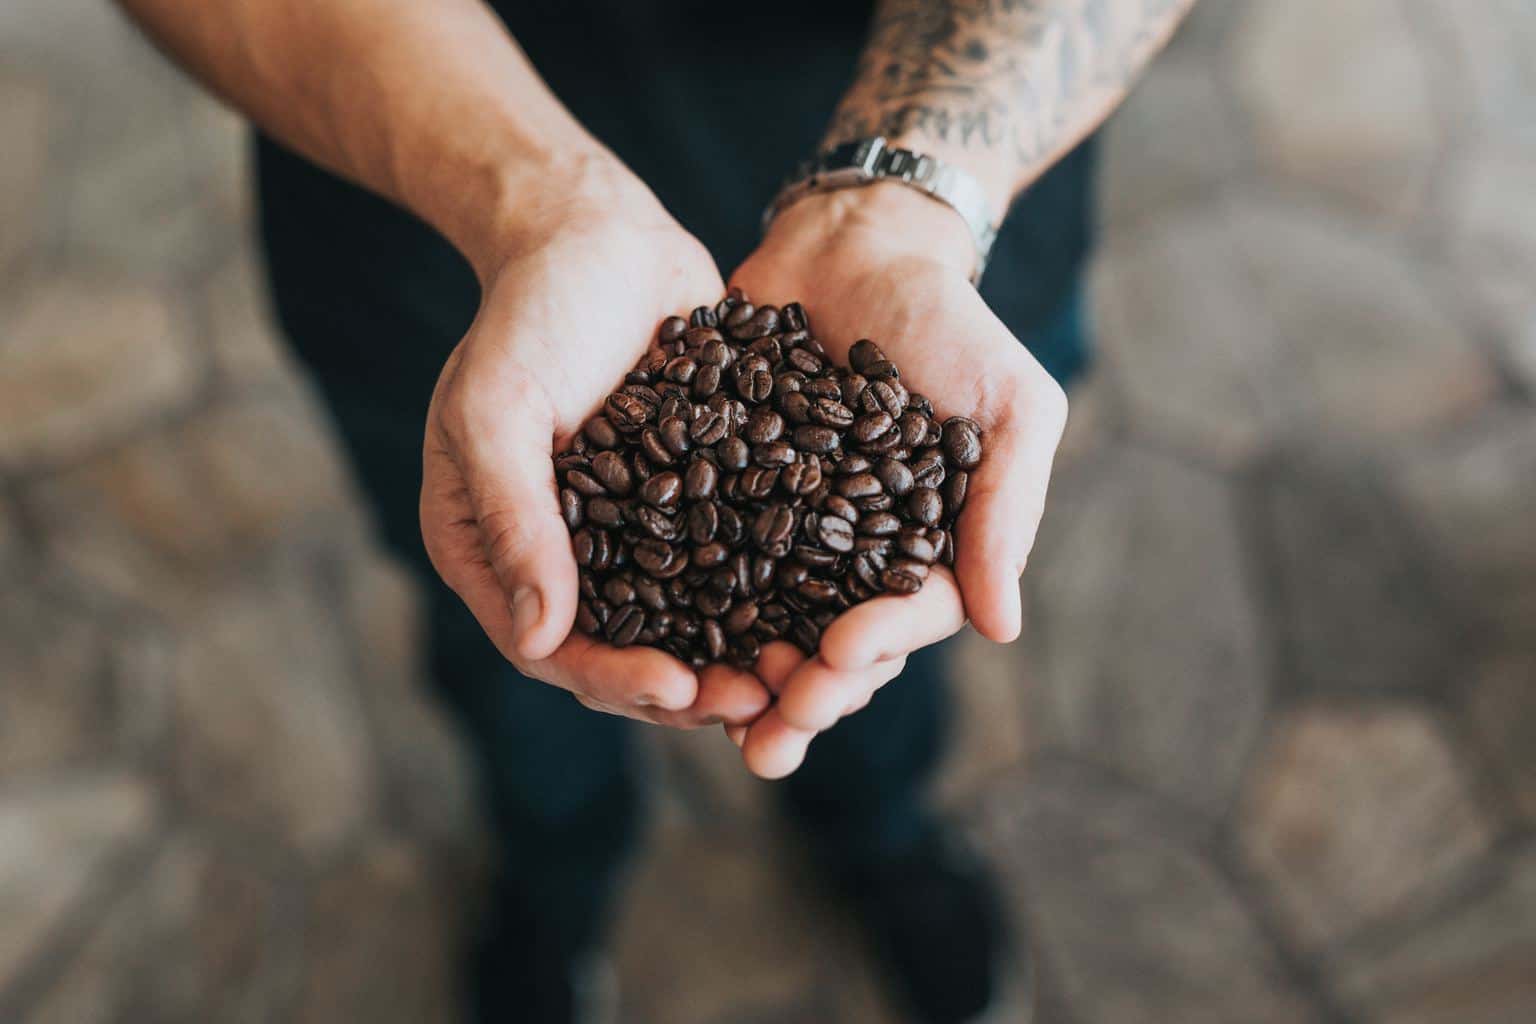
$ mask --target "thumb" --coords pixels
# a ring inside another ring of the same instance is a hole
[[[495,413],[478,421],[475,429],[462,433],[454,458],[462,478],[464,499],[478,535],[480,550],[495,588],[481,588],[480,602],[502,606],[472,609],[483,624],[499,619],[514,654],[527,661],[540,661],[551,656],[568,635],[574,621],[577,601],[577,575],[568,532],[560,513],[550,449],[551,428],[548,419],[529,415],[533,404],[504,397]]]

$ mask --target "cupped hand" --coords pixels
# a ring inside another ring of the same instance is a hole
[[[467,605],[498,650],[525,674],[571,691],[582,703],[595,709],[678,727],[752,721],[770,700],[756,676],[721,665],[697,673],[661,651],[642,647],[617,649],[572,631],[578,600],[578,576],[568,531],[560,513],[551,455],[564,447],[642,354],[664,316],[718,299],[724,288],[708,253],[646,194],[563,206],[508,243],[506,256],[480,269],[484,297],[475,322],[444,365],[430,405],[424,444],[424,472],[420,511],[424,541],[434,568]]]
[[[1022,629],[1019,584],[1042,515],[1054,454],[1066,421],[1066,399],[1060,387],[986,306],[968,280],[974,255],[966,228],[954,212],[908,188],[889,184],[807,197],[780,214],[761,247],[736,271],[731,280],[760,302],[803,302],[816,337],[840,363],[856,340],[870,337],[900,369],[903,383],[932,400],[938,418],[964,414],[982,425],[984,460],[970,475],[968,499],[956,525],[954,577],[935,571],[917,596],[880,598],[850,610],[828,629],[816,657],[798,660],[794,652],[778,652],[759,668],[763,680],[780,695],[774,707],[749,729],[731,730],[751,769],[774,778],[797,767],[811,737],[867,702],[874,688],[899,671],[907,653],[954,633],[968,618],[982,635],[999,642],[1013,641]]]

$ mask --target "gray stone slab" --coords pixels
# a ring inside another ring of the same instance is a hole
[[[334,532],[339,539],[367,536],[364,522],[349,489],[335,446],[311,402],[266,395],[220,406],[169,429],[145,437],[68,472],[37,482],[26,497],[47,529],[47,549],[54,562],[87,587],[177,614],[198,605],[202,593],[228,576],[238,560],[287,544],[307,531]]]
[[[7,587],[0,595],[0,705],[0,778],[12,779],[73,766],[95,760],[110,750],[114,737],[106,651],[96,626],[86,617],[40,595],[32,588]]]
[[[44,189],[51,145],[55,144],[58,126],[54,118],[56,109],[44,86],[34,78],[0,71],[0,138],[6,139],[6,159],[0,162],[0,234],[0,281],[6,280],[28,252],[38,232],[45,199]]]
[[[1528,850],[1500,859],[1486,883],[1452,901],[1443,911],[1375,947],[1342,958],[1336,968],[1336,983],[1346,998],[1366,1019],[1394,1024],[1504,1024],[1536,1018],[1536,852]]]
[[[1287,977],[1238,892],[1207,856],[1202,830],[1191,831],[1176,811],[1102,778],[1055,764],[994,787],[975,823],[990,859],[1002,870],[1019,920],[1024,921],[1071,1021],[1087,1024],[1315,1021],[1313,1010]]]
[[[1490,400],[1501,387],[1486,356],[1467,325],[1461,322],[1435,267],[1411,255],[1400,238],[1319,210],[1280,201],[1255,192],[1229,204],[1227,215],[1258,295],[1246,316],[1271,326],[1278,356],[1266,385],[1285,410],[1286,434],[1297,437],[1338,436],[1359,445],[1372,440],[1392,440],[1405,430],[1424,429],[1456,420]]]
[[[316,883],[306,911],[305,975],[292,1020],[299,1024],[328,1024],[339,1021],[420,1022],[462,1020],[457,998],[460,987],[459,959],[462,946],[455,905],[432,876],[429,863],[407,845],[386,841],[364,851],[357,859]]]
[[[256,254],[243,245],[200,285],[197,294],[215,365],[228,383],[237,386],[295,372],[294,364],[271,316],[265,284],[256,263]]]
[[[1536,824],[1536,643],[1531,650],[1488,657],[1481,665],[1467,670],[1466,713],[1473,732],[1508,792],[1517,811],[1528,824]]]
[[[112,864],[114,856],[147,839],[156,823],[158,801],[144,780],[124,773],[88,776],[55,786],[8,789],[0,798],[0,913],[0,993],[5,989],[70,918],[81,911],[82,901],[107,895],[98,891],[102,872]]]
[[[1372,213],[1405,220],[1421,212],[1442,139],[1436,87],[1404,5],[1392,0],[1359,0],[1343,5],[1324,0],[1252,3],[1236,29],[1227,70],[1249,115],[1249,126],[1263,165],[1276,173],[1349,199]]]
[[[1389,705],[1377,708],[1315,707],[1283,718],[1256,770],[1240,816],[1238,843],[1250,870],[1264,883],[1293,940],[1309,950],[1339,942],[1451,884],[1487,850],[1494,836],[1494,825],[1479,804],[1442,734],[1423,712]]]
[[[1536,517],[1530,513],[1536,506],[1536,418],[1526,406],[1507,406],[1394,457],[1389,467],[1390,479],[1407,515],[1424,534],[1426,554],[1439,566],[1446,586],[1461,613],[1517,644],[1528,644],[1536,632]]]
[[[1102,163],[1098,183],[1101,215],[1112,225],[1119,220],[1132,220],[1181,203],[1208,201],[1210,194],[1233,181],[1248,161],[1243,138],[1214,60],[1208,58],[1177,60],[1164,58],[1154,63],[1103,130]]]
[[[367,705],[376,750],[397,829],[412,839],[423,839],[466,855],[475,853],[484,837],[480,796],[467,741],[433,695],[425,664],[424,629],[416,589],[403,569],[381,558],[349,567],[346,613],[363,701]]]
[[[1281,414],[1272,385],[1277,376],[1278,340],[1262,310],[1262,298],[1246,268],[1243,250],[1218,206],[1202,205],[1170,212],[1129,232],[1109,235],[1095,260],[1091,278],[1095,327],[1105,375],[1133,432],[1223,463],[1238,463],[1252,457],[1265,444]]]
[[[174,742],[171,759],[173,781],[182,799],[197,815],[222,823],[259,847],[290,849],[318,860],[343,847],[378,815],[379,785],[364,713],[345,647],[342,621],[304,577],[286,574],[245,585],[233,592],[205,594],[202,613],[185,623],[173,664]]]
[[[1266,704],[1266,655],[1258,617],[1247,584],[1232,495],[1224,480],[1158,455],[1118,449],[1102,460],[1090,482],[1056,493],[1027,576],[1033,625],[1029,641],[1039,676],[1030,693],[1028,720],[1042,746],[1108,765],[1181,802],[1219,815],[1235,794],[1247,755],[1258,735]]]
[[[1401,509],[1381,485],[1376,464],[1361,454],[1338,450],[1331,452],[1286,452],[1267,470],[1256,489],[1265,573],[1275,600],[1283,687],[1330,693],[1428,692],[1446,685],[1463,653],[1462,625],[1426,568],[1420,539],[1404,520]]]
[[[31,1024],[110,1024],[125,1020],[254,1022],[275,1019],[285,1003],[288,969],[298,945],[281,937],[282,891],[274,881],[220,853],[188,832],[169,840],[141,876],[111,896],[109,912],[81,948],[62,965],[55,980],[26,1015]]]
[[[182,312],[167,291],[87,278],[62,277],[0,299],[0,319],[8,325],[0,349],[7,371],[0,379],[0,467],[41,464],[75,456],[110,441],[121,432],[188,403],[197,382]]]

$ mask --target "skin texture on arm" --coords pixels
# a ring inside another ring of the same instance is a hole
[[[829,629],[816,656],[804,660],[780,652],[760,673],[779,699],[755,724],[728,730],[755,772],[783,775],[797,767],[814,735],[863,706],[913,649],[957,631],[968,618],[984,637],[1007,643],[1021,632],[1019,584],[1042,515],[1055,450],[1065,422],[1066,402],[1061,390],[985,305],[968,281],[975,255],[969,232],[954,211],[898,183],[879,184],[804,197],[779,214],[761,246],[731,278],[760,301],[802,300],[814,318],[817,337],[840,360],[858,337],[871,336],[901,368],[909,386],[928,395],[941,415],[966,414],[983,425],[988,454],[970,479],[969,496],[956,528],[957,558],[953,576],[935,572],[917,597],[874,601],[852,610]],[[882,0],[854,82],[834,114],[827,145],[875,135],[962,167],[981,180],[997,213],[1113,111],[1147,62],[1166,41],[1194,0]]]
[[[1150,59],[1161,49],[1196,0],[882,0],[854,82],[837,109],[827,137],[828,144],[879,134],[899,144],[962,165],[984,183],[998,210],[1086,136],[1116,108]]]

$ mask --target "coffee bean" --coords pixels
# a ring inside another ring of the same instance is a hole
[[[865,536],[886,537],[895,535],[901,529],[901,521],[897,516],[885,511],[875,511],[863,515],[857,525],[857,532]]]
[[[909,513],[915,521],[925,526],[936,526],[943,514],[943,501],[938,491],[931,487],[917,487],[906,502]]]
[[[697,568],[711,568],[722,564],[728,556],[729,552],[727,545],[718,541],[714,541],[692,549],[691,564]]]
[[[846,519],[831,515],[820,517],[817,524],[816,539],[825,547],[833,551],[844,553],[853,550],[854,528]]]
[[[604,416],[599,415],[594,417],[587,422],[583,429],[583,434],[593,446],[602,449],[610,449],[616,447],[620,442],[620,435],[611,422]]]
[[[669,471],[654,475],[643,483],[639,490],[639,498],[647,504],[660,509],[670,509],[675,508],[682,494],[683,487],[682,480],[677,473]]]
[[[957,516],[964,505],[968,491],[969,473],[965,471],[958,471],[948,476],[944,486],[945,511],[952,517]]]
[[[923,444],[929,432],[930,424],[928,417],[917,411],[910,408],[905,412],[901,414],[898,425],[901,431],[903,443],[910,448]]]
[[[696,545],[701,545],[713,540],[719,527],[719,514],[717,505],[707,502],[701,502],[690,507],[687,513],[686,521],[689,540]]]
[[[856,523],[859,517],[859,511],[849,499],[837,494],[830,494],[824,501],[821,507],[824,513],[834,515],[844,519],[850,523]]]
[[[720,473],[716,466],[703,458],[694,460],[689,466],[684,477],[683,495],[686,499],[693,502],[709,500],[714,496],[718,487]]]
[[[901,530],[896,537],[896,548],[904,557],[926,565],[931,564],[938,559],[938,552],[925,533],[915,528],[910,527]]]
[[[575,625],[580,632],[589,635],[597,633],[601,627],[600,623],[588,602],[584,600],[578,603]]]
[[[937,488],[943,485],[945,477],[945,470],[942,456],[925,456],[912,463],[910,467],[917,486],[922,487]]]
[[[891,415],[883,411],[876,411],[859,416],[853,422],[851,429],[852,437],[857,441],[866,445],[889,432],[895,424]]]
[[[893,457],[883,457],[875,466],[874,474],[888,493],[900,497],[911,493],[915,486],[915,478],[907,464]]]
[[[813,603],[820,604],[830,603],[836,600],[838,596],[838,590],[836,584],[828,580],[817,578],[811,578],[801,583],[795,590],[798,595]]]
[[[800,331],[807,330],[809,326],[809,321],[801,303],[793,302],[784,306],[781,312],[783,322],[786,327],[794,331]],[[679,319],[674,317],[669,319]]]
[[[635,485],[632,471],[622,456],[615,451],[601,451],[594,459],[592,465],[594,475],[608,495],[623,497],[629,494]]]
[[[825,397],[815,399],[807,412],[812,422],[841,431],[852,425],[855,419],[853,411],[836,399]]]
[[[827,426],[805,425],[795,428],[792,436],[794,445],[802,451],[825,455],[836,450],[840,447],[840,438],[837,431]]]
[[[705,619],[701,625],[701,636],[704,641],[708,657],[712,661],[719,661],[725,652],[725,635],[720,623],[713,619]]]
[[[945,455],[953,465],[963,469],[973,469],[980,461],[982,449],[979,430],[973,421],[960,417],[953,417],[946,421],[942,429],[942,446]]]
[[[725,632],[730,635],[739,635],[748,631],[758,619],[760,612],[759,605],[754,601],[745,601],[735,605],[726,616],[722,624]]]
[[[689,437],[694,443],[702,445],[712,445],[723,439],[727,432],[727,424],[725,418],[713,411],[705,410],[693,421],[689,429]]]
[[[782,416],[770,408],[760,406],[752,411],[747,420],[743,433],[745,440],[754,446],[777,441],[783,434],[785,425]]]
[[[622,526],[625,521],[624,513],[621,505],[608,497],[590,499],[587,508],[587,516],[595,523],[601,526],[610,527]]]
[[[771,443],[756,445],[752,450],[752,460],[756,465],[764,467],[778,467],[790,464],[796,460],[798,455],[794,447],[784,442],[776,441]]]
[[[892,568],[882,572],[880,580],[882,586],[885,590],[899,594],[909,594],[916,593],[922,587],[922,580],[908,571]]]
[[[680,317],[670,316],[663,321],[658,330],[658,341],[663,344],[670,344],[680,339],[688,327],[687,321]]]
[[[602,594],[605,600],[616,607],[632,603],[636,598],[636,591],[632,584],[621,576],[613,576],[605,583],[602,589]]]
[[[862,472],[851,476],[840,478],[836,485],[837,493],[848,499],[857,499],[869,497],[882,493],[882,484],[874,474],[866,472]]]
[[[562,488],[559,493],[562,516],[570,530],[576,530],[581,526],[584,519],[584,505],[581,495],[571,488]]]
[[[751,533],[753,543],[760,550],[774,558],[781,558],[788,552],[795,523],[793,512],[788,506],[782,503],[775,503],[765,508],[753,522]]]
[[[779,406],[786,418],[792,423],[799,424],[809,422],[812,399],[803,390],[786,393],[780,400]]]
[[[666,610],[669,606],[665,591],[661,583],[654,579],[644,576],[638,576],[633,582],[634,591],[638,602],[653,610],[660,611]]]
[[[617,647],[623,648],[635,642],[639,634],[645,625],[645,612],[637,606],[627,605],[611,614],[605,626],[605,631],[610,643]]]

